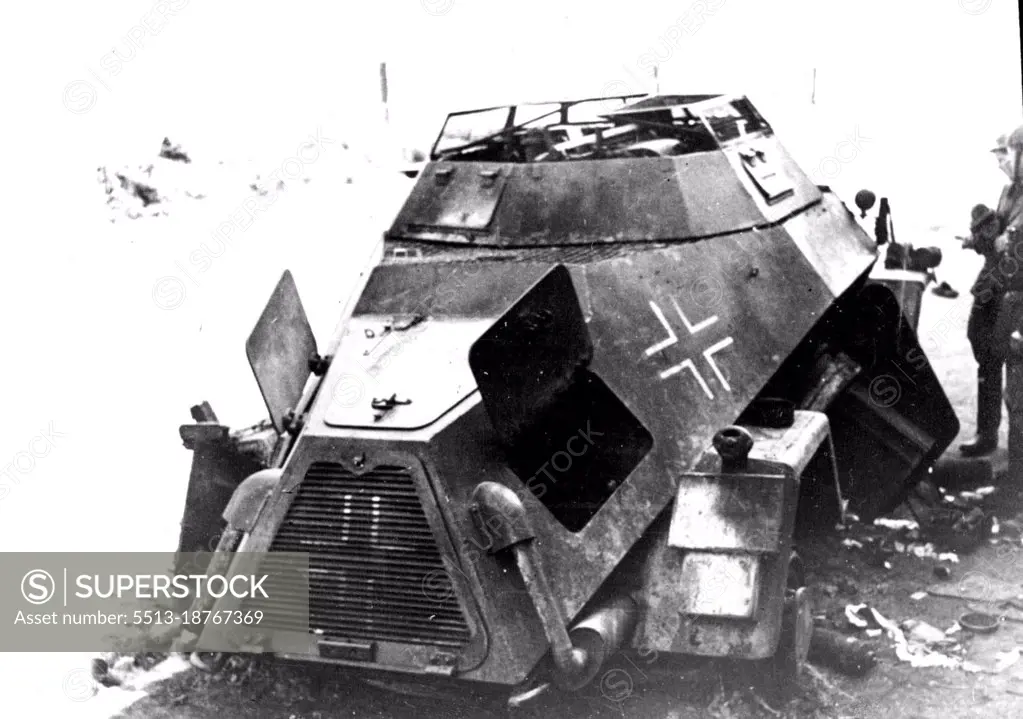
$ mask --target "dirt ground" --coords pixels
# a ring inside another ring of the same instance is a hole
[[[997,671],[996,662],[1023,645],[1023,611],[920,592],[935,584],[951,589],[980,585],[989,592],[994,585],[1019,588],[1023,579],[1023,546],[1012,520],[1019,504],[1003,486],[992,494],[972,500],[988,521],[997,516],[999,533],[984,537],[975,551],[958,551],[955,562],[911,554],[914,534],[862,524],[803,542],[801,548],[815,593],[817,624],[861,639],[875,654],[877,665],[859,679],[813,664],[804,669],[798,692],[786,701],[769,695],[747,665],[669,666],[664,659],[647,664],[618,656],[608,668],[620,681],[549,699],[529,713],[533,716],[588,717],[804,717],[914,719],[925,717],[1023,716],[1023,660]],[[506,715],[497,699],[485,697],[430,698],[392,694],[320,668],[233,658],[225,671],[212,676],[189,670],[170,679],[121,714],[124,719],[211,719],[215,717],[305,719],[344,717],[496,717]],[[962,293],[957,300],[926,294],[919,329],[920,341],[962,420],[961,434],[946,455],[956,456],[958,443],[974,434],[975,366],[965,336],[970,281],[979,268],[979,258],[958,248],[946,228],[933,228],[913,244],[938,244],[946,254],[938,275]],[[866,604],[894,623],[919,619],[944,632],[956,646],[945,651],[971,668],[916,668],[898,658],[891,638],[884,632],[853,628],[846,617],[846,606]],[[969,609],[983,609],[1006,615],[995,633],[985,636],[955,630],[957,617]],[[1004,422],[1002,448],[990,460],[996,474],[1006,467]],[[947,566],[950,576],[941,580],[934,569]],[[904,504],[894,516],[912,519]]]

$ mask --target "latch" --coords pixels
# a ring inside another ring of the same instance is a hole
[[[478,173],[482,179],[481,184],[483,188],[488,189],[493,187],[497,178],[500,173],[500,169],[494,169],[492,170],[482,170]]]
[[[749,164],[752,165],[765,162],[766,158],[765,153],[761,150],[757,149],[749,152],[740,152],[740,157]]]
[[[452,676],[457,665],[457,655],[449,652],[439,651],[430,656],[428,663],[424,668],[424,672],[446,676]]]
[[[318,642],[318,649],[320,657],[357,662],[375,662],[377,654],[377,642],[354,642],[323,639]]]
[[[421,313],[413,313],[412,317],[407,322],[403,323],[393,322],[391,326],[394,332],[403,332],[423,322],[427,319],[426,315]]]
[[[415,248],[399,247],[395,247],[390,250],[390,257],[393,259],[402,259],[400,260],[418,258],[422,257],[422,251]]]
[[[454,172],[454,167],[442,167],[436,169],[434,175],[436,184],[441,185],[446,185],[450,180]]]
[[[412,402],[410,399],[402,400],[397,400],[396,393],[387,398],[379,399],[374,397],[371,401],[371,408],[376,411],[374,415],[374,421],[378,421],[397,406],[408,405]]]
[[[783,172],[776,169],[776,163],[769,162],[764,151],[757,149],[752,149],[748,151],[740,151],[739,156],[742,160],[744,169],[768,203],[772,203],[790,195],[794,193],[794,188],[791,181]]]

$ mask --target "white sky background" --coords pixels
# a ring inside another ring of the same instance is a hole
[[[711,0],[701,13],[701,2],[646,0],[609,4],[563,0],[392,0],[386,3],[297,2],[289,3],[177,0],[182,6],[114,77],[101,68],[100,58],[114,48],[127,52],[125,36],[153,6],[154,2],[113,0],[99,4],[47,4],[44,10],[18,5],[5,23],[10,91],[30,102],[33,112],[23,120],[37,131],[88,144],[89,149],[118,148],[170,130],[194,142],[216,142],[219,148],[252,151],[256,143],[270,151],[293,127],[328,121],[340,126],[352,113],[375,117],[378,60],[390,61],[393,119],[402,126],[420,124],[432,135],[437,113],[481,103],[601,93],[617,82],[635,84],[640,54],[656,50],[663,57],[662,88],[692,91],[734,90],[807,100],[811,68],[818,67],[818,102],[837,112],[885,112],[916,123],[925,110],[990,114],[996,127],[1019,116],[1020,71],[1016,5],[1005,0],[814,1]],[[97,106],[83,117],[66,112],[59,102],[65,85],[78,79],[90,80],[98,89]],[[692,18],[693,34],[670,32],[682,17]],[[987,11],[973,16],[963,9],[987,6]],[[107,82],[108,91],[91,76],[90,70]],[[20,13],[37,14],[18,22]]]
[[[858,123],[880,135],[869,153],[899,174],[944,174],[946,152],[963,161],[979,156],[1001,128],[1020,119],[1020,73],[1017,7],[1007,0],[832,0],[711,0],[707,3],[648,0],[604,4],[574,0],[394,0],[384,3],[297,2],[288,3],[176,0],[182,7],[153,35],[146,35],[116,78],[101,67],[100,58],[115,48],[128,53],[127,33],[154,7],[154,2],[112,0],[102,3],[11,7],[4,26],[8,97],[33,110],[15,119],[19,149],[37,158],[58,150],[53,162],[83,161],[84,166],[151,145],[168,132],[198,152],[208,147],[234,156],[287,152],[311,125],[329,128],[362,127],[379,119],[377,62],[389,61],[393,123],[399,139],[427,146],[447,109],[520,99],[547,99],[639,87],[639,56],[654,51],[663,58],[662,89],[684,91],[743,91],[755,97],[788,145],[821,143],[823,155]],[[78,79],[90,82],[97,90],[96,106],[83,116],[70,113],[60,103],[66,85]],[[818,68],[818,104],[812,115],[808,103],[812,68]],[[820,129],[805,133],[812,117]]]

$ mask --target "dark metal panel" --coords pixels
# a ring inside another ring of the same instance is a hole
[[[821,192],[790,156],[780,141],[772,135],[754,137],[729,143],[723,151],[731,166],[734,175],[753,201],[764,222],[773,224],[782,220],[821,198]]]
[[[680,246],[587,266],[592,316],[590,327],[595,346],[593,369],[616,391],[663,443],[670,436],[676,452],[695,457],[712,432],[733,421],[817,321],[834,298],[782,228]]]
[[[680,479],[668,543],[672,546],[689,550],[773,552],[778,550],[785,507],[785,475],[715,474],[687,473]]]
[[[246,343],[246,353],[276,430],[280,433],[284,431],[284,417],[288,410],[295,409],[310,374],[309,361],[316,351],[316,342],[306,316],[290,271],[285,271]]]
[[[763,218],[722,153],[713,152],[675,158],[627,159],[554,163],[517,167],[514,181],[510,182],[499,210],[495,230],[498,242],[504,244],[541,244],[680,239],[741,230],[763,222]]]
[[[673,157],[573,161],[529,164],[457,163],[430,165],[412,191],[389,233],[390,238],[415,237],[468,243],[528,246],[695,239],[772,224],[820,200],[820,193],[773,136],[758,137],[746,143],[733,143],[723,150]],[[768,167],[772,176],[788,189],[777,197],[765,197],[762,187],[764,171],[751,174],[743,155],[757,157],[756,168]],[[485,190],[468,190],[478,186],[477,168],[484,173],[498,172]],[[446,174],[455,165],[447,185],[438,185],[437,168]]]
[[[841,295],[875,263],[877,257],[875,241],[860,227],[853,216],[836,195],[830,192],[824,192],[820,203],[786,220],[784,228],[835,296]]]
[[[451,230],[482,230],[489,225],[513,166],[496,163],[460,163],[438,162],[429,164],[421,173],[420,177],[407,202],[395,221],[401,224],[443,228]]]
[[[486,661],[466,677],[480,681],[513,684],[522,680],[549,648],[542,626],[512,556],[490,555],[492,539],[478,533],[469,511],[473,490],[482,481],[492,480],[517,481],[507,467],[504,450],[477,395],[472,399],[476,402],[460,419],[441,429],[429,442],[429,454],[424,460],[435,478],[439,506],[447,521],[454,545],[461,561],[460,570],[473,592],[488,632],[489,650]]]
[[[567,269],[561,264],[548,273],[517,303],[473,343],[468,357],[493,426],[507,446],[515,446],[522,434],[529,431],[531,423],[567,391],[574,381],[577,370],[589,364],[593,349],[576,292]]]
[[[783,478],[778,484],[784,496],[773,508],[782,510],[771,532],[778,540],[772,551],[760,553],[760,585],[755,613],[747,622],[729,618],[684,614],[679,609],[686,604],[685,594],[695,589],[679,583],[686,550],[669,544],[670,511],[661,515],[632,557],[633,581],[638,581],[647,605],[632,645],[650,650],[668,651],[701,656],[727,656],[749,659],[772,656],[779,637],[782,607],[796,511],[799,481],[790,468],[780,463],[756,460],[750,462],[746,471],[752,475],[760,474]],[[695,469],[701,476],[721,473],[720,458],[707,446]],[[768,507],[754,506],[750,512],[767,511]]]
[[[261,465],[251,457],[240,452],[234,442],[226,438],[218,441],[201,441],[194,444],[191,471],[188,483],[177,552],[181,553],[213,552],[226,525],[222,515],[236,490],[248,476],[262,469]]]
[[[690,469],[715,430],[734,421],[834,298],[801,253],[781,229],[770,232],[685,244],[576,268],[572,272],[577,291],[585,293],[585,308],[595,355],[590,367],[655,437],[653,449],[582,530],[572,533],[555,520],[519,477],[506,473],[496,479],[521,494],[544,550],[545,563],[566,616],[574,617],[674,495],[673,478]],[[499,591],[514,589],[507,579]],[[594,436],[607,428],[589,427]]]
[[[914,333],[918,331],[923,295],[928,279],[926,273],[899,269],[889,269],[876,264],[870,276],[869,282],[882,285],[889,289],[897,299],[908,324]]]
[[[485,263],[457,262],[407,262],[381,265],[374,270],[354,311],[354,315],[394,315],[409,318],[414,315],[470,317],[495,319],[503,312],[555,263],[549,260],[545,262]]]

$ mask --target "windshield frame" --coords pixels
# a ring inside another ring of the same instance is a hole
[[[502,105],[453,112],[448,115],[431,149],[430,161],[458,160],[481,161],[461,156],[486,153],[488,145],[542,122],[562,127],[590,128],[599,124],[622,127],[628,124],[676,133],[704,136],[719,149],[758,135],[773,135],[773,129],[745,94],[694,95],[668,95],[631,94],[563,101],[532,102]],[[452,120],[472,115],[491,113],[502,109],[506,114],[503,127],[482,137],[440,148]],[[572,107],[597,102],[611,103],[616,101],[622,103],[620,107],[609,108],[598,121],[569,121]],[[522,108],[554,107],[522,122],[518,122]],[[681,117],[697,123],[699,127],[687,128],[677,123]],[[554,146],[555,150],[572,145],[574,141],[569,140]],[[664,112],[671,112],[671,125],[665,124]],[[487,161],[507,161],[490,158]]]
[[[459,153],[476,146],[485,144],[507,133],[522,129],[538,121],[559,114],[559,121],[554,124],[565,125],[575,124],[584,125],[593,123],[572,123],[567,121],[568,110],[573,106],[587,102],[620,100],[624,102],[640,99],[648,95],[640,93],[634,94],[583,98],[574,100],[548,101],[535,101],[504,105],[498,105],[449,113],[431,148],[430,157],[431,161],[442,160],[447,155]],[[507,108],[508,113],[504,126],[501,130],[463,144],[447,147],[437,152],[451,119],[468,115],[486,113]],[[515,124],[519,108],[545,106],[556,105],[557,108],[519,124]]]

